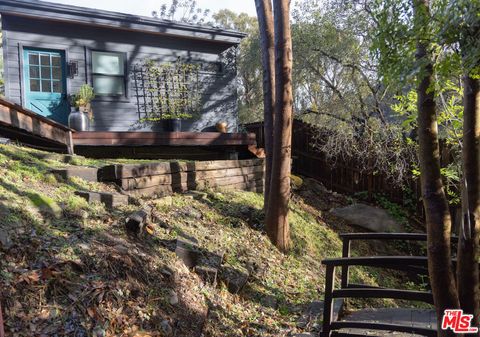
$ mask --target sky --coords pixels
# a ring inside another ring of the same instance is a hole
[[[60,3],[85,7],[94,8],[132,14],[147,16],[151,16],[152,11],[157,10],[157,12],[163,3],[170,4],[172,0],[45,0],[51,2]],[[254,0],[197,0],[198,7],[204,9],[209,9],[213,12],[226,8],[239,13],[244,12],[256,17],[256,13]]]

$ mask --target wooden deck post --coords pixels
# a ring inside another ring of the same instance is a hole
[[[341,289],[348,288],[349,278],[349,265],[344,265],[346,266],[342,266],[341,277]],[[350,254],[351,242],[349,238],[343,238],[343,242],[342,257],[346,258],[350,257]]]
[[[73,140],[72,131],[68,131],[67,138],[67,146],[68,154],[73,155],[74,155],[74,145]]]
[[[335,266],[329,263],[326,267],[326,279],[324,301],[323,326],[320,337],[331,337],[331,325],[333,314],[333,300],[332,293],[334,288],[335,274],[334,276],[335,270]]]

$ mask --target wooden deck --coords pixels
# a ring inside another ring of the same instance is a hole
[[[74,146],[79,146],[241,146],[256,145],[255,134],[231,133],[203,132],[163,132],[159,133],[155,132],[75,132],[73,135]]]
[[[183,132],[77,132],[63,125],[13,103],[0,99],[0,136],[15,140],[33,147],[53,151],[74,153],[99,158],[116,158],[120,157],[146,159],[188,159],[203,160],[247,158],[253,156],[247,149],[257,144],[254,133]]]
[[[252,156],[248,148],[256,143],[254,134],[206,132],[74,132],[73,139],[75,153],[89,157],[98,158],[125,158],[148,159],[175,159],[198,160],[245,159]]]
[[[73,142],[75,146],[75,153],[94,158],[126,158],[149,159],[178,159],[199,160],[244,159],[252,157],[247,147],[256,144],[255,134],[207,132],[90,132],[73,132]]]

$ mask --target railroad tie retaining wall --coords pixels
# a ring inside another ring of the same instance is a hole
[[[99,170],[99,180],[116,183],[130,195],[139,196],[166,195],[176,192],[191,190],[211,188],[216,189],[224,189],[245,190],[259,192],[263,192],[264,178],[264,159],[248,159],[246,160],[229,160],[186,162],[157,162],[145,164],[130,164],[105,166]]]

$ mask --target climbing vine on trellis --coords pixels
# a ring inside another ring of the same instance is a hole
[[[179,60],[176,62],[159,64],[147,59],[144,63],[134,66],[133,73],[138,106],[141,120],[154,122],[158,120],[176,118],[184,119],[191,118],[199,112],[201,98],[200,81],[200,66],[196,64],[185,63]]]

